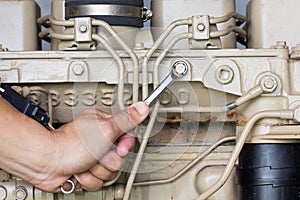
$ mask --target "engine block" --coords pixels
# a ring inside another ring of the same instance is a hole
[[[71,194],[47,193],[0,169],[0,199],[57,200],[61,199],[142,200],[188,199],[205,200],[235,200],[300,199],[300,148],[299,144],[300,98],[300,77],[299,73],[300,57],[300,29],[295,26],[300,4],[297,0],[276,0],[277,4],[264,0],[251,0],[248,5],[248,16],[236,13],[234,0],[152,0],[151,10],[144,7],[144,0],[126,1],[117,0],[110,3],[104,0],[87,1],[71,0],[52,0],[51,14],[41,17],[37,11],[38,5],[34,0],[1,0],[0,5],[0,44],[0,83],[8,85],[49,112],[53,126],[58,127],[68,122],[85,109],[96,108],[109,113],[116,113],[135,102],[144,100],[170,72],[173,64],[179,61],[189,66],[187,75],[173,83],[164,93],[153,107],[148,124],[144,123],[135,129],[138,144],[135,152],[130,155],[126,166],[115,180],[108,182],[99,192],[90,192],[80,189]],[[40,47],[41,40],[47,41],[52,49],[46,50]],[[142,29],[143,23],[151,20],[152,29]],[[288,13],[284,17],[277,9]],[[15,9],[20,9],[18,13],[10,11]],[[34,11],[28,15],[26,10]],[[144,150],[141,144],[147,144]],[[137,159],[142,154],[142,160]]]

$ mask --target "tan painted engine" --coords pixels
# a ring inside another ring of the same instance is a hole
[[[113,113],[147,97],[171,71],[174,66],[185,67],[188,74],[173,83],[152,107],[150,119],[135,129],[138,143],[135,153],[131,154],[127,165],[112,182],[107,182],[100,192],[88,192],[80,189],[70,194],[43,192],[22,180],[4,171],[0,171],[0,200],[74,200],[193,200],[271,200],[300,199],[300,107],[300,45],[300,30],[298,26],[300,0],[251,0],[247,7],[247,16],[236,13],[235,0],[152,0],[151,9],[145,8],[143,0],[52,0],[51,14],[41,17],[35,0],[0,0],[0,76],[2,84],[10,85],[24,96],[46,109],[50,115],[53,126],[57,127],[71,120],[81,111],[88,108],[94,108]],[[48,42],[51,46],[51,50],[41,50],[41,40]],[[151,28],[142,29],[145,21],[151,21]]]

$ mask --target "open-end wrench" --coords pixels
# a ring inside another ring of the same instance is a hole
[[[175,80],[183,77],[187,74],[189,66],[187,62],[185,61],[180,60],[173,63],[172,67],[172,71],[169,74],[158,86],[144,101],[148,106],[152,106],[156,101],[164,92]]]

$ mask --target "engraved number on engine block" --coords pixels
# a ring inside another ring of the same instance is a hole
[[[115,92],[114,90],[106,89],[102,90],[103,92],[103,96],[101,98],[101,103],[106,106],[112,106],[115,102],[114,94]]]
[[[55,107],[59,106],[62,101],[66,106],[72,107],[77,105],[81,103],[86,106],[96,106],[97,104],[101,104],[105,106],[112,106],[116,103],[117,97],[116,90],[107,88],[108,89],[101,89],[101,92],[96,92],[92,90],[87,90],[79,91],[72,89],[68,89],[61,93],[56,90],[50,90],[51,95],[52,99],[52,106]],[[174,91],[166,90],[161,97],[160,101],[162,105],[169,105],[175,102],[180,105],[187,105],[190,101],[190,95],[189,91],[182,90]],[[125,105],[128,106],[132,104],[132,92],[125,89],[123,96]],[[40,99],[36,96],[34,96],[35,103],[38,103],[37,99]]]
[[[49,92],[50,92],[52,100],[52,106],[55,107],[59,105],[60,103],[60,96],[59,92],[58,92],[54,90],[50,90]]]
[[[64,93],[64,94],[67,99],[64,100],[64,103],[68,106],[76,106],[78,103],[79,102],[78,99],[79,96],[77,91],[69,89],[70,90],[66,90]]]
[[[168,105],[172,103],[173,99],[177,99],[176,100],[179,105],[185,105],[189,103],[190,101],[190,96],[189,92],[184,90],[174,91],[166,90],[162,95],[160,99],[160,103],[163,105]]]
[[[88,91],[83,91],[82,95],[83,95],[82,103],[87,106],[95,106],[97,103],[97,95],[92,91],[86,90]]]

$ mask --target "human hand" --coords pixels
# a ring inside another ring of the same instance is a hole
[[[65,125],[53,132],[57,151],[56,158],[59,162],[52,165],[49,175],[46,179],[35,185],[39,188],[46,191],[54,192],[59,190],[59,186],[63,184],[69,177],[75,174],[75,177],[80,184],[82,188],[91,191],[99,190],[102,186],[104,181],[110,180],[116,176],[117,171],[121,169],[125,163],[127,154],[133,149],[135,140],[133,135],[130,131],[144,120],[147,116],[149,112],[149,108],[144,102],[140,102],[115,115],[110,115],[97,110],[89,110],[82,113],[73,121]]]
[[[86,190],[91,191],[96,191],[102,188],[104,183],[118,177],[118,172],[125,164],[127,157],[128,153],[134,149],[135,139],[133,133],[127,133],[120,137],[117,142],[105,156],[97,163],[93,167],[86,171],[82,173],[74,175],[77,181],[77,188],[81,187]]]

